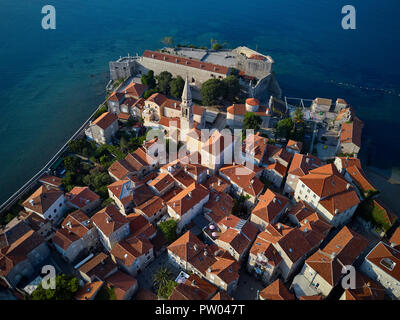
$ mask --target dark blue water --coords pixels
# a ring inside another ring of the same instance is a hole
[[[23,1],[1,0],[0,21],[0,203],[4,200],[44,165],[47,161],[104,99],[104,86],[108,80],[108,62],[122,55],[141,53],[147,48],[154,49],[161,47],[160,38],[173,35],[176,43],[209,46],[211,37],[225,43],[230,47],[245,45],[270,55],[276,60],[275,71],[285,95],[308,98],[319,96],[332,98],[341,97],[354,105],[358,115],[365,123],[364,138],[368,145],[371,164],[384,168],[399,165],[400,147],[398,107],[400,102],[400,70],[398,61],[400,24],[400,2],[396,0],[348,0],[344,1],[326,0],[237,0],[201,1],[155,0],[149,1],[95,0],[27,0]],[[357,10],[357,30],[344,31],[341,27],[341,7],[347,4],[353,4]],[[47,4],[53,4],[57,11],[57,30],[46,31],[41,28],[41,7]]]

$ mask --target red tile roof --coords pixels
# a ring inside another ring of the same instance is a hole
[[[59,188],[62,184],[62,179],[58,177],[46,174],[44,174],[39,180],[39,182],[53,186]]]
[[[143,94],[148,88],[147,86],[142,84],[132,82],[128,85],[127,85],[123,91],[123,93],[131,95],[137,98],[141,97]]]
[[[146,50],[142,56],[145,57],[168,62],[175,64],[178,64],[207,71],[226,75],[229,73],[229,69],[227,67],[213,64],[192,59],[186,58],[180,56],[176,56],[153,51]]]
[[[139,238],[135,236],[131,236],[127,238],[113,245],[113,246],[110,252],[113,256],[126,266],[129,267],[135,262],[137,258],[147,254],[153,247],[150,241],[144,238]]]
[[[185,261],[189,260],[203,250],[205,247],[204,243],[199,240],[191,231],[188,231],[184,234],[174,242],[168,246],[168,250]]]
[[[386,289],[378,283],[374,281],[366,276],[356,271],[356,289],[349,289],[345,290],[345,300],[384,300],[385,292]]]
[[[117,116],[109,112],[105,112],[97,118],[90,124],[92,125],[96,125],[100,127],[101,129],[105,130],[114,123],[118,119]]]
[[[383,242],[379,242],[375,248],[371,250],[371,252],[367,255],[366,259],[376,266],[378,268],[392,277],[398,281],[400,281],[400,252],[387,244]]]
[[[75,299],[78,300],[93,300],[105,282],[101,281],[95,281],[93,282],[87,282],[75,295]]]
[[[279,213],[283,212],[282,211],[289,202],[289,199],[284,196],[272,191],[268,188],[265,193],[259,197],[259,201],[256,206],[253,210],[252,213],[267,223],[271,223]]]
[[[189,186],[183,190],[174,197],[167,202],[167,205],[173,209],[177,214],[181,216],[209,195],[209,191],[202,184],[193,183]]]
[[[37,189],[29,198],[22,203],[22,206],[27,208],[35,212],[43,214],[61,197],[63,196],[63,192],[57,189],[42,185],[42,186]],[[33,204],[31,203],[33,199]]]
[[[301,152],[303,144],[302,142],[291,140],[290,139],[287,143],[286,148],[300,152]]]
[[[305,176],[298,178],[317,195],[321,198],[328,197],[348,190],[348,185],[351,186],[337,170],[333,164],[329,164],[312,170]]]
[[[66,199],[73,204],[79,208],[82,208],[91,203],[95,201],[100,199],[100,198],[95,192],[91,191],[89,187],[81,187],[75,186],[71,191],[66,194]]]
[[[363,170],[354,165],[354,166],[347,167],[347,172],[350,176],[354,183],[360,188],[362,192],[374,191],[378,191],[368,179]]]
[[[344,274],[341,273],[343,265],[352,265],[368,244],[368,242],[364,237],[344,226],[336,235],[325,247],[325,248],[316,252],[306,260],[306,263],[331,285],[335,286]]]
[[[291,294],[284,284],[280,279],[277,279],[259,293],[260,297],[264,300],[295,300],[295,298],[293,294]]]
[[[213,221],[218,224],[219,224],[224,217],[231,214],[234,205],[234,201],[232,197],[228,194],[223,192],[218,193],[211,191],[209,200],[204,206],[205,210],[205,214]]]
[[[107,276],[106,282],[113,287],[116,295],[116,299],[119,300],[123,300],[124,297],[127,292],[133,287],[137,285],[137,280],[133,277],[121,271],[117,271],[117,272],[108,277]]]
[[[123,226],[129,222],[126,217],[122,215],[114,205],[110,205],[97,212],[91,219],[91,220],[106,236],[110,236],[114,232],[121,228]]]
[[[176,286],[168,300],[207,300],[214,295],[217,291],[217,287],[216,287],[207,281],[201,278],[194,274],[191,274],[187,280],[186,278],[185,283],[181,283]]]
[[[219,171],[226,176],[227,176],[231,183],[235,184],[242,188],[246,193],[251,195],[255,197],[257,196],[262,192],[264,185],[256,176],[256,172],[242,165],[229,165],[222,167]],[[254,170],[258,170],[260,168],[254,167]]]
[[[154,196],[154,197],[147,201],[141,204],[140,206],[136,207],[136,209],[142,212],[148,217],[152,217],[152,216],[157,214],[163,207],[164,209],[165,204],[162,198],[158,197],[159,196]]]
[[[359,119],[356,117],[354,117],[353,121],[349,123],[343,123],[340,135],[340,140],[341,144],[346,143],[354,143],[356,146],[361,147],[361,138],[362,134],[363,122]]]

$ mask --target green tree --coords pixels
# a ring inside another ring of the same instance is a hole
[[[231,101],[237,96],[239,95],[240,91],[240,86],[239,81],[237,77],[233,75],[229,75],[229,76],[222,80],[223,85],[224,83],[225,89],[225,98],[230,100]]]
[[[168,268],[164,267],[161,267],[156,273],[153,278],[153,285],[158,289],[161,287],[166,285],[170,279],[172,274],[170,270]]]
[[[80,164],[80,159],[76,157],[72,156],[68,156],[64,158],[64,166],[66,170],[71,171],[78,171]]]
[[[295,124],[296,123],[303,123],[304,121],[303,119],[304,115],[302,111],[302,109],[303,108],[299,107],[295,110],[294,117]]]
[[[104,104],[100,106],[96,112],[93,117],[95,119],[97,118],[102,114],[108,111],[108,109],[107,105]]]
[[[290,118],[286,118],[281,120],[276,124],[275,133],[275,134],[278,138],[279,137],[287,139],[290,139],[292,135],[292,131],[294,126],[293,120]]]
[[[217,42],[216,42],[212,44],[212,49],[217,51],[222,49],[223,47],[222,45]]]
[[[218,103],[220,97],[224,97],[226,92],[225,91],[225,87],[222,81],[221,81],[217,79],[209,79],[203,83],[201,89],[201,93],[202,101],[204,105],[213,105]]]
[[[143,97],[145,99],[149,98],[151,95],[158,92],[158,88],[151,88],[153,89],[149,89],[144,92]]]
[[[160,92],[166,95],[168,95],[170,90],[170,82],[172,79],[172,75],[171,73],[167,71],[163,71],[156,77],[157,81],[157,85]]]
[[[174,41],[173,37],[169,36],[164,37],[161,41],[165,46],[173,46],[174,42]]]
[[[181,98],[185,83],[184,79],[180,76],[177,76],[177,78],[172,79],[170,83],[170,93],[176,98]]]
[[[125,136],[122,136],[120,140],[120,147],[123,152],[126,152],[127,151],[129,147],[129,143]]]
[[[177,239],[177,230],[176,232],[177,226],[177,222],[174,220],[172,219],[161,222],[158,226],[159,228],[167,240],[167,241],[171,243]]]
[[[40,283],[37,289],[32,293],[31,300],[73,300],[76,293],[79,289],[79,282],[77,278],[71,275],[62,274],[56,276],[56,289],[44,289]]]
[[[116,300],[116,298],[115,289],[112,287],[108,285],[103,285],[103,286],[98,293],[95,298],[95,300]]]
[[[174,289],[174,288],[179,284],[172,280],[168,280],[168,282],[164,285],[160,287],[157,291],[157,296],[163,299],[168,299],[171,295]]]
[[[152,89],[156,87],[156,81],[154,77],[154,73],[153,70],[150,70],[146,73],[148,74],[143,74],[141,78],[142,84],[146,85],[150,88],[148,89]]]
[[[244,116],[244,125],[245,129],[254,129],[252,130],[258,131],[262,122],[262,120],[260,116],[255,114],[255,113],[250,112],[246,112]]]

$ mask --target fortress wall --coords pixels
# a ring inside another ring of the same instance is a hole
[[[275,96],[279,98],[280,98],[281,94],[281,90],[278,83],[277,82],[275,77],[273,74],[269,74],[269,75],[260,79],[254,89],[254,96],[259,100],[261,104],[267,104],[271,95]]]
[[[111,61],[109,64],[110,74],[110,78],[111,80],[115,80],[121,78],[127,78],[135,74],[136,70],[135,72],[136,63],[134,59],[125,59],[121,60],[121,59],[117,61]]]
[[[225,78],[226,75],[218,73],[214,73],[209,71],[182,65],[160,60],[145,57],[141,57],[137,62],[137,70],[143,73],[147,73],[148,70],[153,70],[155,75],[159,74],[163,71],[167,71],[171,73],[175,77],[179,75],[184,78],[188,75],[190,82],[194,80],[196,86],[201,87],[201,84],[206,81],[214,77],[215,78]]]

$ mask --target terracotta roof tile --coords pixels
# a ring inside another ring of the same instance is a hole
[[[280,279],[277,279],[259,293],[260,297],[264,300],[295,300],[295,298],[293,294],[291,294],[284,284]]]
[[[265,193],[259,197],[259,201],[253,210],[252,213],[264,221],[270,224],[274,220],[276,216],[284,210],[285,206],[289,203],[289,199],[284,196],[274,192],[269,189],[267,189]]]
[[[96,125],[98,126],[102,129],[105,130],[113,124],[118,119],[117,116],[109,112],[105,112],[97,118],[91,123],[91,127],[92,125]]]
[[[122,215],[114,205],[110,205],[97,212],[91,219],[91,220],[106,236],[110,236],[111,234],[119,229],[129,222],[126,217]]]
[[[143,55],[145,57],[168,62],[175,64],[179,64],[185,66],[208,71],[214,73],[222,74],[226,75],[229,73],[229,69],[227,67],[213,64],[197,60],[181,57],[183,56],[177,56],[158,52],[146,50]]]

